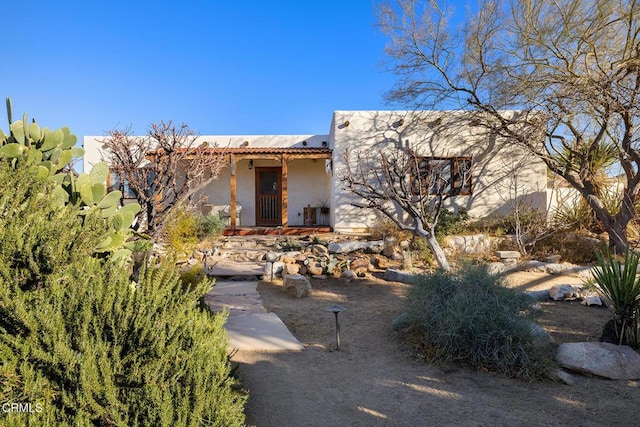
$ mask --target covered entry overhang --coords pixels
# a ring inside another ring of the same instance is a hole
[[[289,214],[289,170],[288,163],[295,160],[332,160],[332,150],[325,147],[238,147],[236,148],[218,148],[212,149],[215,153],[223,155],[229,167],[230,174],[229,187],[230,191],[229,206],[229,228],[233,231],[238,227],[237,220],[238,205],[237,188],[237,168],[239,162],[245,160],[251,162],[266,161],[275,161],[279,166],[277,172],[272,167],[256,168],[256,205],[265,202],[263,207],[255,206],[259,216],[261,208],[264,214],[270,216],[265,223],[255,225],[276,226],[286,230],[289,226],[288,220]],[[261,174],[267,179],[273,179],[277,186],[277,192],[270,194],[260,194],[260,178]]]

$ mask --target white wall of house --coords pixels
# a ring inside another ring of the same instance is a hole
[[[547,177],[545,164],[524,151],[497,138],[484,134],[482,129],[469,125],[468,116],[460,112],[434,111],[413,112],[409,111],[335,111],[328,135],[207,135],[198,137],[197,146],[206,142],[209,146],[230,147],[328,147],[333,149],[332,167],[328,169],[326,160],[293,160],[288,163],[288,225],[304,225],[304,206],[320,206],[322,201],[328,201],[331,207],[330,224],[336,231],[355,231],[368,228],[380,220],[379,214],[372,210],[353,207],[359,199],[342,188],[340,177],[344,172],[345,164],[344,154],[346,149],[374,154],[408,143],[422,155],[442,157],[472,156],[473,194],[466,196],[456,196],[448,200],[450,209],[466,208],[473,217],[481,217],[494,213],[508,213],[516,201],[524,201],[542,210],[547,208]],[[242,226],[255,226],[255,167],[282,166],[276,160],[253,160],[253,169],[249,169],[249,160],[241,160],[236,163],[237,181],[237,201],[242,207],[240,222]],[[219,178],[202,190],[208,199],[207,204],[226,205],[230,202],[230,170],[228,166],[223,169]],[[88,171],[96,163],[103,159],[101,144],[102,136],[85,136],[84,170]],[[438,122],[448,126],[435,126]]]
[[[380,215],[373,210],[354,207],[361,200],[342,188],[340,177],[345,173],[345,150],[366,152],[375,157],[385,150],[393,149],[400,145],[410,144],[420,155],[440,157],[472,156],[473,193],[467,196],[456,196],[449,199],[447,208],[455,210],[464,207],[472,217],[482,217],[494,213],[509,213],[514,203],[524,201],[539,209],[546,210],[547,202],[546,186],[547,177],[545,164],[523,150],[497,138],[486,135],[483,130],[470,125],[466,114],[458,112],[435,111],[411,112],[407,111],[335,111],[331,129],[334,171],[331,193],[335,208],[332,214],[332,225],[336,231],[355,231],[367,228],[379,221]]]

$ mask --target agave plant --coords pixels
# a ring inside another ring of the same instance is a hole
[[[613,318],[609,324],[613,325],[615,336],[619,344],[627,344],[637,349],[640,348],[640,321],[640,278],[637,277],[640,254],[632,250],[626,250],[622,264],[615,255],[608,251],[604,254],[598,252],[599,269],[594,269],[594,274],[597,286],[610,301],[613,309]]]

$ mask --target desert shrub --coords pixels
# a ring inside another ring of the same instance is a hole
[[[500,276],[490,275],[485,267],[467,265],[456,273],[439,271],[432,274],[420,276],[413,285],[408,295],[409,306],[407,315],[423,355],[430,361],[462,363],[480,369],[493,371],[519,378],[532,379],[541,377],[549,365],[548,359],[534,343],[535,337],[531,326],[537,314],[531,299],[522,293],[502,286]]]
[[[191,289],[184,289],[172,259],[142,270],[138,283],[131,281],[130,271],[108,258],[101,259],[92,255],[108,226],[96,213],[89,213],[81,222],[72,206],[53,208],[46,183],[34,181],[33,176],[19,169],[10,173],[0,164],[0,185],[13,191],[0,193],[0,369],[0,402],[31,403],[40,413],[3,413],[2,426],[89,425],[145,426],[150,425],[243,425],[244,396],[236,391],[226,351],[227,342],[223,326],[226,317],[212,314],[198,306],[198,300],[211,286],[212,282],[202,281]]]
[[[440,237],[449,235],[462,234],[467,231],[466,226],[470,218],[466,208],[459,208],[457,212],[446,209],[441,210],[436,227],[436,235]]]
[[[276,243],[276,248],[281,251],[287,252],[292,251],[297,251],[301,250],[303,246],[301,242],[291,237],[285,237],[287,238],[279,239]]]
[[[375,223],[375,225],[368,230],[370,239],[375,240],[382,240],[386,237],[394,237],[398,242],[404,240],[410,239],[412,235],[410,232],[401,230],[390,218],[384,217]]]
[[[626,344],[636,349],[640,349],[640,280],[637,276],[638,266],[640,255],[632,250],[627,250],[622,263],[608,251],[604,255],[598,252],[598,264],[600,268],[594,270],[596,285],[611,303],[613,311],[613,318],[604,328],[602,340],[618,344]]]
[[[531,255],[535,258],[541,258],[553,254],[561,255],[563,261],[579,264],[588,264],[597,261],[597,253],[605,248],[605,244],[597,239],[583,234],[579,232],[569,231],[558,231],[543,240],[537,241],[530,251]]]
[[[165,231],[167,242],[172,249],[178,253],[190,253],[198,242],[198,216],[183,206],[179,206],[174,209],[169,217],[165,226]]]
[[[215,215],[197,215],[196,217],[197,231],[196,231],[198,238],[203,239],[217,238],[217,237],[221,236],[225,227],[225,222],[220,216],[216,214]]]

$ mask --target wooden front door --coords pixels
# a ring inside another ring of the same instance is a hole
[[[280,167],[255,167],[256,209],[256,226],[275,226],[282,225],[282,171]]]

